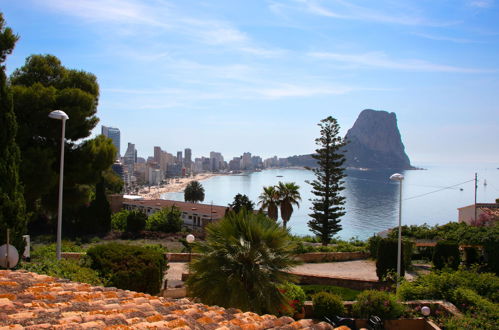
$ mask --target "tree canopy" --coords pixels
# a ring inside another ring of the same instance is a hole
[[[316,153],[311,156],[318,161],[318,167],[313,169],[316,179],[311,182],[312,188],[312,193],[317,197],[311,200],[312,204],[310,217],[313,217],[308,223],[310,230],[319,237],[323,245],[327,245],[335,234],[341,230],[340,219],[345,214],[344,210],[345,198],[340,193],[343,189],[344,168],[342,166],[345,160],[343,152],[345,145],[344,139],[339,136],[339,126],[335,118],[330,116],[320,121],[319,125],[321,136],[315,140],[317,146]]]
[[[191,181],[186,187],[184,191],[184,200],[186,201],[195,203],[204,201],[205,196],[204,187],[197,181]]]
[[[99,93],[99,89],[96,78],[93,74],[64,67],[58,58],[52,55],[31,55],[26,60],[25,64],[14,71],[10,78],[14,102],[14,108],[19,124],[18,142],[23,160],[21,168],[21,178],[25,188],[25,197],[28,209],[35,212],[50,213],[57,208],[58,171],[61,134],[61,121],[51,119],[47,116],[52,110],[60,109],[68,114],[69,119],[66,123],[64,190],[64,208],[76,208],[90,202],[91,193],[101,180],[104,171],[108,170],[114,161],[115,148],[110,139],[101,136],[81,142],[81,139],[88,138],[98,121],[96,115]]]
[[[238,213],[242,210],[251,211],[253,211],[254,207],[254,203],[248,198],[248,196],[240,194],[238,194],[234,197],[234,201],[228,205],[232,210],[233,212]]]
[[[283,221],[283,227],[286,228],[287,223],[290,219],[293,212],[293,205],[299,207],[299,201],[301,201],[301,197],[299,191],[299,186],[292,182],[287,183],[279,182],[276,187],[278,192],[280,209],[281,211],[281,217]]]
[[[0,128],[0,234],[0,242],[5,242],[7,229],[10,229],[10,244],[14,245],[20,254],[22,254],[24,246],[22,235],[26,233],[26,224],[25,203],[19,178],[19,170],[20,154],[16,139],[18,128],[12,102],[12,96],[7,87],[7,82],[4,63],[7,55],[11,53],[18,38],[9,27],[5,27],[5,22],[0,12]]]

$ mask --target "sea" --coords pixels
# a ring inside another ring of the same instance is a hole
[[[420,225],[425,223],[429,225],[444,224],[458,219],[458,208],[473,204],[475,199],[474,179],[477,172],[477,202],[482,203],[494,202],[499,196],[499,164],[467,164],[463,165],[447,164],[420,164],[421,170],[405,170],[399,172],[405,176],[402,185],[402,225]],[[398,226],[400,200],[399,195],[399,183],[389,180],[394,170],[352,170],[345,170],[346,176],[342,193],[346,200],[345,209],[346,213],[341,219],[342,230],[335,237],[342,239],[366,239],[374,234]],[[295,208],[288,225],[292,233],[300,236],[313,235],[309,230],[308,225],[312,196],[310,181],[315,179],[313,172],[305,169],[279,168],[246,173],[216,176],[201,182],[205,190],[205,199],[203,203],[226,206],[233,201],[235,195],[239,193],[246,195],[256,204],[264,186],[274,185],[280,182],[294,182],[300,186],[301,201],[299,208]],[[183,192],[163,194],[160,198],[183,201]]]

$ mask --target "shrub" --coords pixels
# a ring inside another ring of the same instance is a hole
[[[377,254],[378,258],[376,261],[376,272],[379,280],[383,280],[390,272],[396,273],[397,269],[398,245],[398,241],[391,239],[383,239],[379,241]],[[403,260],[401,263],[401,276],[403,277],[405,273],[405,266]],[[404,245],[402,245],[402,256],[404,251]]]
[[[137,210],[133,210],[128,213],[126,220],[126,226],[125,231],[129,233],[133,233],[136,234],[145,229],[147,217],[147,215],[142,212]]]
[[[471,267],[474,264],[478,264],[479,260],[479,256],[477,248],[471,247],[465,247],[464,250],[465,259],[465,263],[467,267]]]
[[[326,285],[301,285],[302,288],[306,295],[306,300],[312,300],[313,296],[318,293],[323,292],[327,292],[336,295],[340,296],[342,300],[351,301],[355,300],[360,291],[342,287]]]
[[[464,311],[473,312],[482,312],[487,313],[491,315],[495,315],[499,316],[499,305],[495,304],[489,300],[483,297],[478,294],[473,290],[468,288],[459,287],[453,291],[452,297],[451,301],[453,302],[455,306]]]
[[[105,284],[109,286],[114,286],[118,288],[144,292],[152,294],[157,294],[160,290],[164,272],[167,268],[165,256],[156,249],[115,243],[108,243],[95,246],[89,249],[87,254],[91,260],[91,267],[100,273],[102,277],[106,279]]]
[[[443,329],[450,330],[460,330],[464,329],[469,330],[496,330],[499,321],[497,317],[493,318],[489,317],[485,313],[473,314],[469,313],[460,317],[451,317],[445,320],[443,324]]]
[[[457,243],[448,241],[441,241],[436,244],[434,251],[433,258],[433,264],[436,269],[450,268],[455,270],[459,267],[460,261],[460,256],[459,247]]]
[[[499,259],[496,254],[499,249],[499,241],[496,236],[494,239],[492,239],[484,244],[484,250],[487,261],[487,267],[489,271],[493,272],[497,275],[499,275]],[[493,227],[499,228],[499,224],[497,224]]]
[[[321,292],[313,295],[314,316],[318,319],[322,319],[326,316],[327,317],[336,316],[340,316],[345,314],[345,308],[342,299],[337,295],[326,292]]]
[[[21,264],[21,268],[28,271],[60,278],[68,279],[72,281],[86,283],[93,285],[102,285],[103,283],[95,270],[81,266],[78,261],[64,259],[58,260],[54,258],[43,258],[29,263],[25,262]]]
[[[404,306],[396,300],[395,295],[384,291],[368,290],[359,294],[356,301],[352,306],[352,312],[355,317],[364,318],[368,318],[372,315],[375,315],[383,319],[395,319],[401,316],[404,312]]]
[[[280,312],[285,315],[293,315],[302,311],[306,297],[305,293],[301,287],[289,282],[287,282],[279,287],[279,289],[284,295],[288,301],[288,306],[284,306],[283,311]]]
[[[488,299],[495,303],[499,302],[499,278],[493,274],[489,273],[479,273],[475,270],[460,270],[453,272],[436,272],[420,276],[412,282],[403,282],[400,286],[399,290],[400,298],[406,300],[429,299],[443,299],[453,302],[455,297],[453,292],[458,288],[467,288]]]
[[[159,231],[167,233],[175,233],[180,231],[182,227],[183,221],[181,218],[181,211],[177,207],[173,206],[170,208],[165,208],[161,210],[156,212],[149,216],[146,222],[146,229],[152,231]]]
[[[122,210],[122,211],[115,213],[111,216],[111,228],[112,230],[124,232],[126,230],[127,224],[127,218],[130,212],[130,211],[126,210]]]
[[[381,237],[377,235],[374,235],[368,239],[368,247],[370,254],[373,259],[377,259],[378,253],[378,249],[379,243],[382,239]]]

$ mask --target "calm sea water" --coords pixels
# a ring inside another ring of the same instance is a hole
[[[402,196],[402,224],[441,224],[457,220],[458,215],[457,208],[474,203],[474,173],[478,172],[478,202],[494,202],[499,196],[499,171],[496,164],[486,165],[446,166],[440,165],[419,165],[427,170],[417,170],[403,171],[404,177]],[[347,170],[343,194],[346,198],[346,214],[341,221],[343,228],[338,234],[339,238],[348,239],[354,236],[364,240],[375,233],[397,226],[398,222],[399,193],[398,183],[389,181],[389,177],[394,171],[380,170],[365,171]],[[280,181],[297,183],[300,187],[302,201],[299,208],[295,210],[289,223],[292,233],[300,235],[312,235],[307,226],[311,204],[311,186],[305,182],[315,178],[311,171],[300,169],[273,169],[240,175],[217,176],[201,182],[205,189],[205,203],[212,203],[216,205],[228,205],[237,193],[245,194],[256,203],[263,186],[274,185]],[[161,196],[165,199],[183,200],[183,192],[179,193],[168,193]]]

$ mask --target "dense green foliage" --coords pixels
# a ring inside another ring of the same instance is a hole
[[[120,231],[122,232],[126,231],[127,220],[128,214],[129,216],[130,211],[126,210],[122,210],[111,215],[111,229],[116,231]]]
[[[301,241],[298,241],[296,246],[295,253],[299,254],[300,253],[325,252],[367,252],[367,244],[362,241],[354,240],[346,241],[337,239],[332,242],[335,242],[327,246],[307,244]]]
[[[357,301],[352,306],[352,312],[355,317],[362,318],[367,318],[372,315],[376,315],[382,319],[395,319],[400,317],[404,312],[404,306],[398,302],[394,294],[382,291],[370,290],[361,292],[357,297]]]
[[[327,292],[321,292],[313,295],[314,317],[318,319],[322,319],[325,317],[331,318],[331,316],[343,316],[345,313],[345,308],[342,300],[340,296]]]
[[[308,222],[309,229],[319,237],[323,245],[328,245],[332,237],[341,230],[340,220],[345,213],[344,209],[345,197],[339,193],[344,189],[343,185],[344,171],[343,164],[345,160],[343,152],[346,143],[339,133],[340,128],[336,120],[331,116],[322,120],[319,124],[321,137],[317,138],[315,141],[318,148],[312,156],[318,163],[318,167],[313,169],[316,179],[311,182],[312,188],[312,192],[316,197],[311,200],[312,204],[310,217],[313,219]]]
[[[479,273],[475,270],[461,270],[450,272],[443,271],[441,272],[433,272],[427,275],[423,275],[412,281],[403,282],[400,286],[399,291],[400,297],[404,300],[429,299],[445,300],[453,302],[454,292],[457,288],[467,288],[473,290],[478,294],[491,301],[497,303],[499,302],[499,278],[491,273]]]
[[[153,294],[157,294],[160,290],[164,272],[167,266],[164,254],[157,249],[114,243],[96,245],[88,250],[87,254],[91,261],[90,265],[92,269],[96,270],[105,281],[106,285],[119,288],[143,292]]]
[[[10,234],[10,244],[16,247],[20,255],[23,253],[25,244],[22,235],[26,234],[26,228],[27,220],[25,212],[25,201],[23,195],[23,189],[19,179],[20,153],[16,140],[18,132],[18,125],[16,121],[16,116],[13,109],[12,96],[7,86],[4,62],[7,55],[11,53],[18,38],[9,27],[5,27],[5,22],[0,12],[0,242],[3,244],[6,240],[6,233],[8,228]]]
[[[238,213],[230,212],[221,220],[206,227],[206,241],[195,243],[195,251],[201,253],[202,257],[194,259],[190,265],[191,274],[187,281],[188,291],[192,296],[197,297],[205,304],[239,308],[245,311],[252,311],[260,313],[277,313],[280,307],[286,304],[286,297],[277,289],[280,285],[293,279],[291,275],[284,272],[299,263],[293,256],[294,243],[289,237],[289,232],[281,227],[274,221],[262,214],[257,214],[243,210]]]
[[[15,112],[19,126],[17,139],[23,160],[20,171],[27,208],[38,219],[40,215],[52,216],[57,207],[60,144],[61,140],[61,121],[51,119],[47,116],[53,109],[61,109],[70,116],[66,124],[66,132],[64,169],[64,217],[68,224],[84,223],[84,213],[80,208],[91,202],[95,187],[103,178],[103,173],[113,164],[116,151],[111,140],[102,136],[87,140],[98,121],[96,115],[99,91],[96,77],[90,73],[65,68],[54,55],[33,55],[27,58],[23,66],[14,71],[10,78]],[[94,228],[90,223],[86,228]],[[72,230],[78,231],[78,226]],[[96,218],[101,218],[97,213]]]
[[[248,196],[240,194],[236,194],[234,198],[233,202],[228,205],[231,210],[236,213],[238,213],[243,210],[248,211],[253,211],[254,207],[254,203],[250,200]]]
[[[147,218],[146,225],[146,229],[152,231],[159,231],[167,233],[173,233],[181,231],[183,222],[181,218],[181,210],[177,207],[173,206],[170,208],[164,208],[161,210],[154,213]]]
[[[489,273],[479,273],[475,270],[461,270],[449,272],[445,271],[441,272],[434,272],[419,277],[415,280],[411,282],[403,282],[400,287],[399,292],[401,299],[408,300],[423,299],[446,300],[452,303],[465,314],[463,317],[452,317],[444,322],[445,329],[496,329],[499,322],[499,278],[493,274]]]
[[[269,186],[267,187],[263,187],[263,191],[259,197],[259,202],[257,203],[261,206],[261,210],[267,210],[267,216],[277,222],[278,216],[278,211],[279,197],[278,192],[275,186]]]
[[[128,233],[137,234],[141,231],[145,229],[147,220],[147,215],[144,213],[138,210],[133,210],[128,212],[126,219],[126,224],[125,231]]]
[[[84,260],[68,260],[64,259],[58,260],[56,258],[56,247],[55,242],[51,244],[41,245],[34,245],[33,250],[31,253],[31,261],[21,263],[20,268],[29,271],[34,272],[39,274],[43,274],[60,278],[65,278],[73,281],[86,283],[94,285],[103,285],[103,283],[96,271],[85,266]],[[62,251],[67,252],[84,252],[84,248],[69,241],[62,241]]]
[[[460,255],[459,248],[458,244],[454,242],[444,241],[438,241],[435,247],[432,260],[435,268],[438,269],[449,268],[457,270],[460,264]]]
[[[376,235],[372,235],[368,240],[368,248],[372,259],[377,259],[379,243],[382,239],[381,236]]]
[[[306,297],[305,293],[301,287],[289,282],[287,282],[279,286],[280,293],[283,293],[287,301],[285,305],[281,307],[281,312],[280,314],[292,316],[297,313],[301,313],[303,308]]]
[[[187,202],[191,202],[195,203],[204,201],[205,195],[204,187],[197,181],[191,181],[186,187],[184,191],[184,200]]]
[[[306,295],[306,300],[311,300],[314,295],[321,292],[326,292],[340,296],[342,300],[347,301],[351,301],[355,300],[360,291],[342,287],[326,285],[301,285],[302,288]]]
[[[397,269],[398,247],[398,241],[393,239],[383,239],[379,241],[378,246],[376,265],[376,273],[379,279],[382,280],[386,278],[389,273],[395,273],[396,275]],[[401,260],[400,276],[403,277],[405,273],[405,263]],[[402,245],[402,255],[404,255],[404,245]]]
[[[301,201],[301,197],[299,191],[300,187],[293,182],[284,183],[280,181],[276,187],[278,192],[279,200],[279,204],[281,213],[281,217],[283,221],[283,227],[286,228],[287,223],[290,219],[293,212],[293,205],[299,207],[299,201]]]

